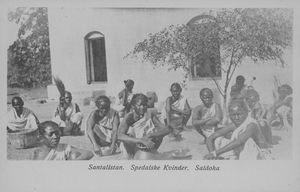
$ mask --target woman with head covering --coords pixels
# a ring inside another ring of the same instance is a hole
[[[122,150],[128,159],[132,158],[139,159],[141,158],[141,151],[145,152],[148,159],[152,159],[155,157],[151,155],[156,153],[162,141],[163,137],[169,133],[169,129],[161,123],[158,119],[155,114],[151,113],[147,113],[148,103],[147,97],[143,94],[135,94],[132,99],[131,104],[133,110],[125,116],[120,125],[118,139],[123,142],[124,149]]]
[[[12,107],[8,112],[8,117],[7,128],[8,132],[10,132],[25,129],[37,129],[38,127],[39,122],[37,118],[33,112],[24,106],[24,102],[21,97],[16,96],[18,97],[12,97]]]
[[[93,145],[95,155],[101,156],[105,153],[106,155],[110,155],[114,153],[118,147],[117,142],[117,135],[119,123],[119,117],[117,111],[116,111],[110,107],[110,101],[108,97],[104,96],[100,96],[96,99],[96,103],[97,109],[92,111],[87,120],[86,134]],[[107,151],[104,150],[108,147]]]
[[[167,125],[171,127],[172,129],[172,133],[171,133],[175,138],[179,138],[182,131],[184,127],[187,123],[191,115],[191,109],[188,103],[187,98],[182,95],[181,96],[182,89],[179,83],[173,83],[170,90],[172,95],[166,99],[165,109],[164,114],[166,121]]]
[[[120,101],[120,103],[123,107],[123,108],[120,112],[120,117],[124,117],[125,115],[126,114],[130,112],[130,104],[133,94],[134,81],[130,79],[124,81],[125,87],[120,93],[119,91],[118,97]]]
[[[60,141],[61,132],[59,127],[55,122],[49,121],[45,121],[39,125],[40,137],[41,146],[33,152],[33,159],[36,160],[88,160],[92,158],[93,156],[92,152],[85,150],[76,148],[72,146],[67,144],[63,144],[59,143]]]
[[[205,155],[204,159],[215,159],[219,158],[232,159],[242,159],[247,160],[266,159],[270,159],[270,153],[267,149],[267,145],[259,127],[257,124],[256,120],[251,117],[251,115],[248,115],[248,108],[243,100],[235,100],[230,103],[229,108],[229,116],[233,124],[223,128],[217,131],[210,136],[206,141],[209,154]],[[232,132],[230,140],[224,137],[228,132]]]
[[[218,124],[222,121],[223,116],[220,104],[213,102],[213,93],[211,89],[207,88],[203,88],[200,92],[200,100],[201,98],[203,104],[198,106],[194,108],[192,119],[192,123],[195,128],[204,138],[205,141],[210,135],[214,133],[216,129]]]
[[[52,120],[53,121],[59,125],[59,126],[62,130],[63,135],[77,135],[80,133],[80,129],[83,117],[83,115],[80,111],[79,106],[75,103],[72,102],[72,95],[69,91],[65,91],[65,95],[60,97],[60,102],[55,111]]]

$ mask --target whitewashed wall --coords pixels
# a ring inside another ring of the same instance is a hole
[[[115,96],[124,87],[123,80],[130,78],[136,82],[134,89],[135,92],[145,92],[151,90],[157,92],[160,101],[164,100],[169,94],[169,88],[172,82],[181,82],[183,77],[180,71],[174,72],[170,72],[165,68],[153,70],[151,64],[139,63],[134,60],[124,60],[123,58],[134,46],[138,42],[146,38],[149,33],[155,33],[172,24],[181,24],[186,23],[195,16],[205,13],[205,10],[199,9],[84,9],[62,8],[49,8],[49,21],[52,73],[59,76],[65,83],[67,88],[79,97],[84,97],[89,95],[91,91],[96,90],[105,89],[108,96]],[[86,69],[84,43],[84,36],[91,31],[99,31],[105,35],[105,40],[108,77],[108,84],[101,83],[88,85],[86,82]],[[253,62],[245,60],[241,66],[236,72],[236,75],[243,74],[247,79],[251,79],[254,75],[257,79],[254,85],[260,93],[262,102],[271,103],[272,97],[273,75],[277,75],[283,83],[291,83],[292,79],[292,71],[291,67],[283,69],[275,66],[270,63],[266,64],[253,64]],[[190,100],[191,105],[194,106],[200,103],[199,94],[200,89],[207,86],[215,88],[214,83],[210,81],[191,81],[184,92]],[[49,85],[48,92],[49,97],[56,97],[57,92],[55,87]],[[287,51],[287,63],[291,65],[291,51]]]

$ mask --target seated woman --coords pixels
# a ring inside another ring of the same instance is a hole
[[[39,125],[40,137],[41,146],[37,149],[34,151],[32,159],[37,160],[88,160],[92,158],[93,157],[93,153],[89,151],[81,149],[78,149],[72,146],[67,144],[62,144],[58,142],[60,142],[60,138],[61,132],[59,127],[55,122],[49,121],[45,121]]]
[[[257,122],[268,144],[272,144],[272,131],[269,125],[269,120],[267,108],[266,110],[263,105],[261,105],[259,101],[260,99],[258,92],[253,89],[249,89],[246,91],[245,100],[250,110],[250,114],[252,118],[254,118]]]
[[[172,95],[166,99],[165,110],[163,114],[165,116],[166,124],[172,128],[171,136],[175,136],[173,137],[178,138],[181,136],[180,134],[187,123],[191,115],[191,109],[186,98],[185,97],[181,95],[182,90],[181,86],[177,83],[173,83],[170,90]]]
[[[159,113],[156,107],[155,108],[155,103],[157,103],[158,99],[158,98],[156,93],[152,91],[148,91],[146,94],[146,95],[148,99],[148,107],[147,111],[148,111],[155,114],[156,115],[160,114]]]
[[[286,129],[288,130],[292,127],[293,121],[293,105],[292,107],[293,98],[292,96],[293,90],[290,85],[284,84],[278,88],[278,98],[274,103],[271,109],[272,116],[272,120],[271,121],[276,119],[276,115],[278,115],[281,121],[282,126]]]
[[[122,108],[119,112],[119,116],[122,118],[128,113],[130,112],[130,104],[133,94],[134,81],[130,79],[124,81],[125,87],[122,91],[119,92],[118,97],[122,106]]]
[[[52,119],[55,123],[57,123],[62,130],[63,135],[77,135],[80,133],[80,129],[83,117],[83,115],[80,111],[79,106],[75,103],[72,102],[72,95],[70,92],[66,91],[64,97],[60,97],[60,103],[56,110]]]
[[[147,113],[147,105],[148,101],[147,97],[143,94],[135,94],[132,99],[131,104],[133,111],[127,114],[124,118],[120,125],[118,139],[123,142],[124,150],[123,152],[125,153],[127,159],[133,159],[131,158],[139,159],[143,158],[139,155],[141,150],[149,154],[148,159],[155,158],[150,154],[155,154],[161,143],[164,136],[170,132],[168,128],[163,125],[153,113]]]
[[[203,88],[200,92],[200,100],[201,98],[203,104],[198,106],[194,109],[192,119],[192,123],[195,128],[204,138],[205,141],[210,135],[214,133],[218,125],[222,120],[223,116],[220,104],[213,102],[213,93],[211,89],[207,88]]]
[[[270,155],[268,149],[266,151],[267,145],[259,127],[257,124],[256,120],[251,117],[251,115],[248,115],[248,111],[247,106],[243,100],[233,100],[229,106],[229,116],[233,124],[223,128],[219,130],[214,133],[208,138],[206,142],[209,154],[205,155],[203,159],[216,159],[220,158],[229,159],[240,159],[247,160],[266,159],[270,159]],[[230,140],[224,137],[228,132],[232,132]]]
[[[24,105],[24,101],[21,99],[22,98],[17,96],[12,98],[12,108],[9,110],[7,116],[8,114],[7,130],[8,132],[12,132],[21,130],[26,129],[37,129],[38,127],[39,121],[35,115],[32,111],[25,107],[23,107]]]
[[[119,119],[118,112],[109,107],[111,103],[108,97],[104,96],[99,96],[96,100],[96,105],[98,109],[92,111],[87,120],[86,133],[92,144],[94,149],[94,153],[99,156],[106,155],[112,155],[116,150],[118,148],[117,143],[117,135],[119,123]],[[105,147],[109,148],[105,151]]]
[[[236,77],[236,83],[231,87],[230,96],[230,100],[241,99],[243,99],[245,97],[246,91],[248,87],[245,83],[245,77],[241,75],[240,75]]]

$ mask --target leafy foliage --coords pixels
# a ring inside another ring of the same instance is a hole
[[[224,100],[223,104],[226,104],[228,86],[237,67],[241,64],[243,59],[249,58],[255,61],[263,61],[274,60],[274,63],[279,63],[283,66],[286,66],[282,58],[284,49],[292,44],[293,18],[291,9],[260,9],[248,8],[244,9],[238,8],[236,9],[220,9],[209,12],[214,15],[208,15],[198,16],[199,19],[187,24],[176,25],[172,25],[154,34],[149,34],[148,38],[136,44],[134,48],[126,57],[132,56],[151,63],[156,67],[168,65],[169,70],[176,70],[180,68],[185,71],[185,77],[189,76],[191,59],[200,53],[211,55],[217,54],[215,48],[220,46],[221,62],[220,71],[225,72],[225,82],[223,87],[215,80],[213,74],[211,76]],[[200,23],[200,21],[205,19],[208,21]]]
[[[8,51],[8,86],[26,87],[26,88],[30,87],[45,86],[52,83],[51,82],[50,47],[49,46],[49,32],[48,25],[47,8],[18,8],[14,11],[9,13],[8,16],[9,21],[14,22],[20,26],[18,32],[18,36],[12,45],[9,46]]]

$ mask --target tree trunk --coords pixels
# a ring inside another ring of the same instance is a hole
[[[229,83],[227,78],[224,89],[223,104],[223,119],[222,124],[227,124],[229,121],[229,117],[227,107],[227,91]]]

